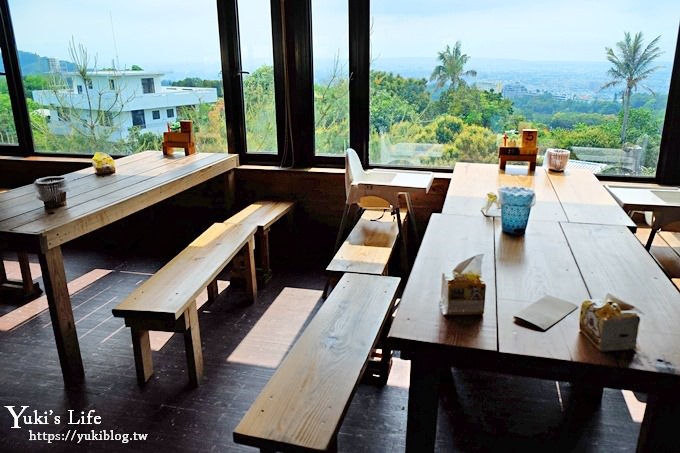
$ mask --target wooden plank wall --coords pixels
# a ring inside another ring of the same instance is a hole
[[[236,206],[244,205],[261,198],[294,199],[299,203],[296,215],[303,215],[303,221],[308,221],[316,227],[327,229],[335,234],[339,225],[345,202],[344,171],[339,169],[285,170],[253,166],[241,166],[236,169]],[[450,180],[445,176],[434,180],[431,190],[427,195],[412,197],[415,215],[420,232],[423,232],[431,213],[441,211]]]

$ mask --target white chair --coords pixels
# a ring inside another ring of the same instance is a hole
[[[406,202],[412,237],[417,245],[419,241],[411,200],[411,193],[427,193],[433,181],[433,174],[429,172],[417,172],[382,170],[364,170],[358,155],[352,148],[347,148],[345,155],[345,179],[346,201],[337,238],[334,253],[338,250],[343,238],[345,228],[350,209],[354,205],[358,206],[360,210],[373,209],[389,209],[396,218],[399,227],[399,231],[405,246],[405,237],[401,232],[400,203],[400,195],[404,198]]]

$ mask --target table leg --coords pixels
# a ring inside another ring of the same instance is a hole
[[[647,241],[645,247],[648,252],[650,250],[653,243],[654,238],[656,233],[658,229],[653,228],[650,230],[650,234]]]
[[[411,363],[408,408],[406,442],[406,452],[413,452],[434,451],[437,424],[438,398],[441,368],[428,361],[413,359]]]
[[[76,387],[84,382],[84,372],[77,334],[66,279],[62,254],[59,246],[42,253],[38,254],[53,327],[57,349],[63,376],[66,387]]]
[[[647,403],[644,418],[641,425],[637,448],[637,452],[677,452],[680,448],[680,442],[677,435],[678,420],[680,417],[680,396],[676,388],[672,391],[657,393],[652,393],[648,394]]]
[[[407,191],[404,196],[406,201],[408,214],[410,222],[410,226],[413,233],[411,237],[414,245],[416,249],[420,244],[420,240],[419,235],[417,229],[417,224],[413,209],[411,198],[409,193]]]

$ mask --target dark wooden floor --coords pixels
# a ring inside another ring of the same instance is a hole
[[[240,289],[229,287],[214,304],[201,306],[200,317],[205,363],[205,377],[198,389],[188,389],[182,338],[175,334],[154,356],[155,374],[143,389],[136,384],[130,336],[121,319],[111,317],[111,308],[176,252],[176,247],[150,247],[146,244],[114,244],[91,238],[64,248],[68,280],[73,283],[72,301],[86,374],[86,386],[80,391],[64,391],[49,315],[39,300],[23,306],[0,303],[0,406],[29,406],[25,414],[48,415],[49,424],[11,428],[13,421],[7,408],[0,407],[0,451],[255,451],[232,443],[232,431],[273,372],[279,360],[317,308],[324,281],[322,257],[299,252],[287,256],[285,248],[274,249],[274,278],[260,292],[256,304],[248,306]],[[632,419],[621,391],[606,388],[601,406],[589,411],[570,403],[571,384],[453,370],[441,391],[437,451],[566,451],[619,452],[634,451],[640,424]],[[362,385],[355,396],[339,434],[339,451],[399,452],[404,450],[408,389],[408,362],[396,360],[388,385],[384,388]],[[68,434],[69,430],[100,435],[148,434],[147,440],[58,441],[30,440],[31,433]],[[101,425],[67,425],[69,409],[77,415],[92,410],[101,418]],[[5,254],[5,260],[16,260],[11,254]],[[60,423],[54,423],[54,416],[61,416]]]

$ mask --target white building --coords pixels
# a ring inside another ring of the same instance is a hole
[[[65,88],[56,90],[33,90],[33,98],[36,102],[49,108],[49,126],[53,133],[63,135],[71,133],[71,128],[75,127],[84,129],[93,125],[100,136],[108,136],[110,140],[119,140],[127,138],[131,127],[136,126],[143,132],[151,132],[159,134],[167,130],[167,124],[177,120],[177,107],[211,103],[216,103],[218,91],[214,88],[172,87],[161,86],[161,79],[164,74],[159,72],[126,70],[128,71],[92,71],[86,81],[78,73],[63,73]]]

